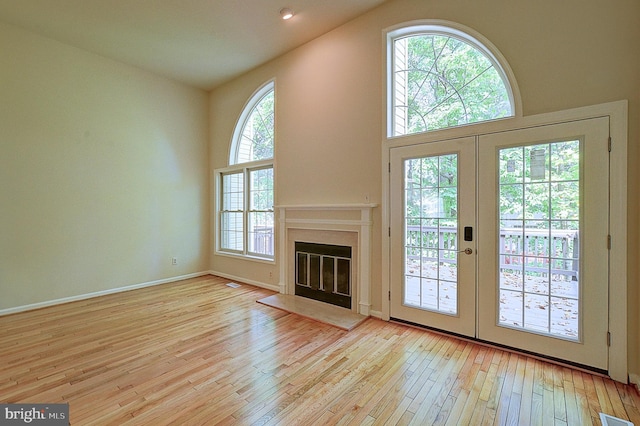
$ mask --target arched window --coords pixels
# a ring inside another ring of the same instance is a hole
[[[481,36],[459,25],[440,21],[430,21],[426,23],[414,24],[390,31],[388,35],[389,116],[388,123],[388,136],[400,136],[508,117],[516,115],[516,103],[514,99],[514,89],[515,81],[507,64],[495,47]]]
[[[218,193],[217,252],[270,260],[274,259],[274,172],[273,168],[274,146],[275,87],[273,82],[269,82],[255,92],[244,107],[236,125],[231,143],[228,167],[216,171]]]
[[[239,119],[235,129],[231,146],[229,165],[237,164],[273,158],[274,140],[274,102],[275,98],[274,83],[270,82],[261,88],[254,94],[245,107]]]

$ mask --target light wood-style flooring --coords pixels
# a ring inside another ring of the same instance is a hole
[[[257,303],[255,301],[274,293],[247,285],[236,288],[227,287],[225,279],[208,276],[0,317],[0,403],[69,403],[71,425],[197,425],[201,424],[284,425],[379,424],[530,425],[580,425],[599,424],[599,411],[640,424],[640,397],[635,388],[604,378],[520,355],[397,324],[371,319],[349,332]]]

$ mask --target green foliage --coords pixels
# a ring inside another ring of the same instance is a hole
[[[563,222],[579,220],[579,177],[580,142],[576,140],[502,149],[499,154],[500,172],[500,219],[510,219],[522,222],[529,221],[527,227],[536,226],[531,220],[559,221],[564,223],[554,223],[559,228],[563,226],[575,226]],[[544,152],[540,164],[535,164],[536,153]],[[549,227],[548,223],[543,226]]]
[[[254,107],[246,123],[242,136],[242,144],[248,144],[251,148],[251,157],[249,161],[253,161],[273,158],[274,144],[274,91],[272,90],[265,95]]]
[[[264,211],[273,210],[273,206],[274,202],[273,197],[273,170],[272,166],[267,168],[259,169],[250,171],[250,181],[251,185],[250,194],[250,210],[260,210]]]
[[[457,203],[458,199],[457,184],[458,173],[457,168],[457,154],[412,159],[405,162],[406,190],[406,217],[429,219],[457,219]]]
[[[396,48],[400,42],[406,49],[406,63],[398,65],[401,69],[396,69],[396,80],[405,82],[406,88],[396,85],[396,91],[404,92],[405,104],[398,107],[406,109],[406,134],[421,132],[504,117],[511,115],[511,106],[507,90],[502,79],[490,60],[480,51],[464,41],[451,37],[433,34],[424,34],[396,40]]]

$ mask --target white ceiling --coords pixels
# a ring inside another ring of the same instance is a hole
[[[210,89],[327,32],[381,4],[387,0],[0,0],[0,20],[77,47],[139,67],[202,89]],[[279,12],[284,6],[294,10],[295,16],[286,22],[281,19]]]

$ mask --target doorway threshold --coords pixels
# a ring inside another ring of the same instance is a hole
[[[442,335],[451,336],[466,341],[489,347],[503,350],[509,352],[519,354],[543,361],[555,364],[564,367],[570,368],[603,377],[610,378],[608,371],[569,361],[553,357],[546,356],[541,354],[504,345],[496,343],[443,330],[396,318],[390,318],[390,322],[401,324],[411,327],[421,329]]]

